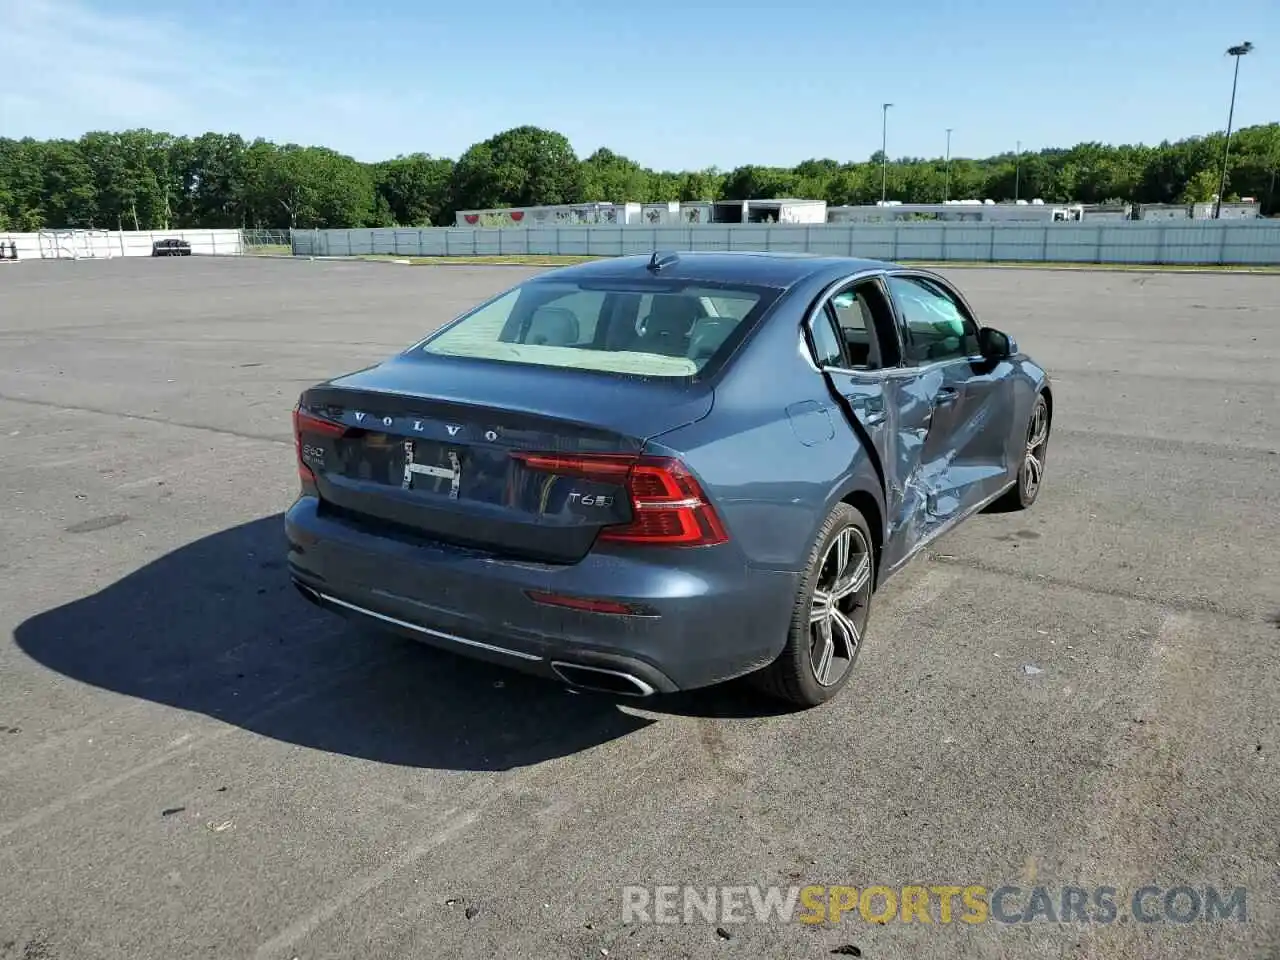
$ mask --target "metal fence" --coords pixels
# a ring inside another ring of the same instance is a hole
[[[384,255],[407,257],[538,255],[616,256],[666,250],[803,252],[902,261],[1104,263],[1210,265],[1280,265],[1280,221],[1223,221],[1194,222],[1002,223],[936,223],[789,225],[609,226],[516,229],[402,228],[292,231],[292,251],[298,256],[351,256]]]
[[[241,231],[243,250],[244,254],[259,255],[276,254],[287,255],[292,252],[291,230],[287,229],[245,229]]]

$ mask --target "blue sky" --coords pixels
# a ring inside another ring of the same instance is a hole
[[[759,6],[724,0],[539,0],[457,3],[426,0],[219,0],[167,3],[150,0],[0,0],[0,136],[75,137],[88,130],[144,127],[191,135],[210,130],[333,147],[366,161],[417,151],[452,156],[501,129],[528,123],[560,130],[583,157],[602,144],[650,166],[669,169],[754,163],[792,165],[811,156],[862,161],[881,146],[881,103],[890,100],[889,155],[941,156],[950,125],[954,154],[974,156],[1088,141],[1151,143],[1224,128],[1232,82],[1227,46],[1250,39],[1258,49],[1242,63],[1236,126],[1280,120],[1280,9],[1274,0],[1070,0],[973,0],[966,4],[937,0],[870,4],[847,0],[796,0]]]

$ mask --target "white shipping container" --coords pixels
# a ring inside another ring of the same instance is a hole
[[[781,201],[777,222],[782,223],[807,224],[819,224],[827,222],[827,205],[825,201],[797,200]]]
[[[456,226],[461,227],[483,228],[506,227],[553,227],[603,224],[608,225],[623,225],[640,222],[641,205],[637,203],[586,203],[582,204],[550,205],[521,208],[501,208],[461,211],[456,216]]]
[[[653,226],[676,225],[681,224],[681,204],[677,201],[667,203],[646,203],[640,205],[640,217],[639,222],[643,225]]]
[[[714,206],[712,202],[695,201],[693,202],[683,202],[679,203],[680,223],[687,225],[709,224],[713,222],[713,212]]]

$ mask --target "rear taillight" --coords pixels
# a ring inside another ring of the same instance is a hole
[[[530,469],[603,483],[624,486],[630,498],[633,516],[629,523],[604,527],[599,539],[610,542],[672,546],[707,546],[726,542],[729,538],[717,514],[694,477],[678,459],[664,457],[601,455],[571,455],[513,452],[512,456]]]
[[[316,479],[314,473],[304,460],[303,451],[303,434],[337,437],[346,434],[347,428],[343,424],[321,418],[302,410],[300,405],[293,409],[293,425],[295,440],[295,447],[299,476],[305,482],[314,483]]]

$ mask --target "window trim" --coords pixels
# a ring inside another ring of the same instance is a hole
[[[823,303],[811,318],[807,317],[802,332],[806,337],[806,345],[810,351],[811,357],[817,367],[822,370],[835,370],[844,368],[838,365],[826,364],[820,361],[815,325],[814,321],[820,320],[827,328],[835,342],[838,358],[842,363],[845,358],[845,350],[841,342],[841,338],[837,331],[837,324],[828,306],[829,301]]]
[[[934,367],[963,361],[971,364],[984,363],[986,359],[981,352],[981,324],[966,298],[953,284],[931,271],[921,269],[900,268],[884,272],[886,290],[898,322],[899,337],[903,342],[903,367],[915,371],[923,371]],[[923,280],[936,286],[953,299],[967,321],[973,324],[979,352],[972,354],[962,354],[947,358],[917,362],[908,362],[906,358],[906,348],[910,342],[910,327],[888,283],[891,278]]]

